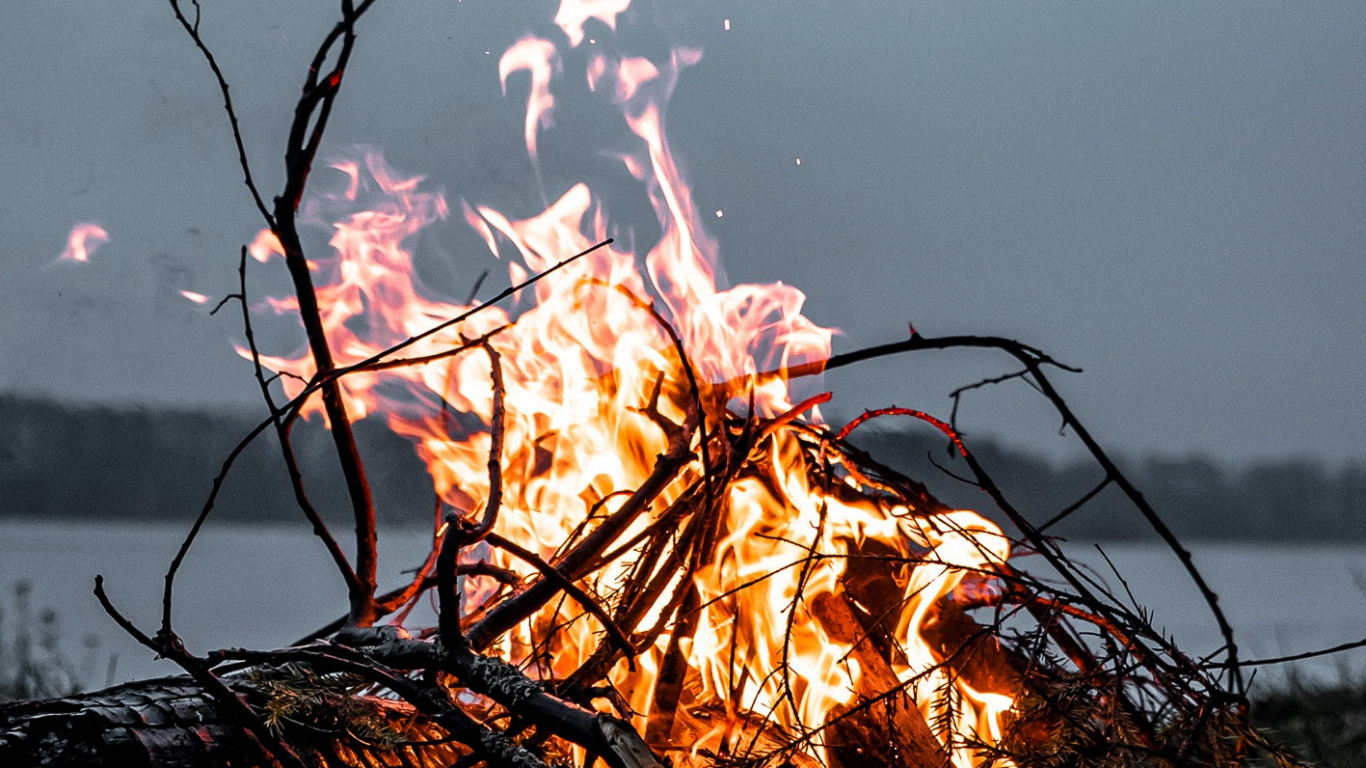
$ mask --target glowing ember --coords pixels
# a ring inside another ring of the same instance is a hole
[[[89,223],[78,223],[72,229],[68,237],[67,245],[58,258],[64,261],[87,262],[99,247],[108,242],[110,238],[106,230],[97,224]]]
[[[762,460],[726,479],[708,552],[694,569],[695,604],[685,621],[660,635],[632,667],[620,662],[608,674],[644,733],[655,719],[661,667],[674,636],[687,664],[683,685],[686,713],[665,712],[669,743],[690,745],[673,759],[692,764],[735,749],[758,726],[799,736],[820,731],[841,709],[859,701],[863,674],[851,639],[819,618],[818,603],[832,595],[845,599],[851,564],[873,551],[886,559],[883,578],[898,593],[885,599],[896,648],[886,663],[928,721],[952,729],[938,734],[959,767],[975,764],[977,754],[963,743],[998,739],[1015,691],[981,689],[945,668],[945,650],[924,635],[942,599],[1005,564],[1011,549],[998,527],[973,512],[918,509],[863,492],[857,478],[823,471],[822,447],[800,420],[820,418],[812,404],[794,405],[784,375],[757,375],[829,358],[831,333],[801,315],[804,294],[784,284],[717,286],[716,251],[665,140],[664,107],[682,68],[698,61],[699,52],[677,50],[666,63],[596,54],[589,59],[589,84],[619,105],[640,149],[623,160],[653,206],[661,235],[642,255],[613,246],[598,249],[526,289],[517,313],[495,306],[409,347],[405,357],[437,355],[482,337],[498,356],[506,404],[502,419],[501,502],[495,533],[553,562],[559,549],[618,510],[650,478],[675,426],[699,409],[705,434],[738,440],[748,417],[779,418],[749,437]],[[423,227],[450,214],[445,199],[371,155],[333,164],[345,177],[340,191],[312,201],[313,211],[340,211],[330,243],[335,253],[316,264],[319,303],[338,366],[353,365],[472,307],[433,297],[418,284],[406,243]],[[348,411],[355,418],[382,413],[393,430],[412,439],[445,506],[478,520],[491,496],[487,469],[496,421],[491,356],[475,348],[416,365],[352,372],[340,381]],[[511,249],[510,278],[515,283],[607,238],[607,214],[586,185],[577,183],[542,211],[520,220],[486,206],[461,203],[462,216],[494,254]],[[605,627],[572,601],[548,606],[498,639],[495,650],[533,675],[562,680],[584,664]],[[617,598],[654,541],[668,548],[678,542],[647,535],[691,489],[705,487],[726,462],[722,442],[706,447],[710,469],[695,459],[667,484],[650,509],[615,539],[629,553],[579,583],[606,603]],[[527,151],[535,161],[537,131],[550,126],[551,84],[561,65],[555,44],[528,36],[500,59],[501,82],[521,69],[532,75],[524,130]],[[556,20],[576,46],[587,18],[613,25],[625,2],[565,2]],[[293,397],[314,372],[310,356],[264,358]],[[462,579],[466,613],[475,614],[503,593],[493,578],[472,576]],[[630,617],[626,632],[648,632],[680,585],[666,583],[648,609]],[[464,552],[528,579],[538,571],[499,548],[479,547]],[[262,262],[281,249],[265,232],[249,249]],[[383,203],[357,211],[357,187],[379,193]],[[825,763],[820,740],[808,739],[803,753]],[[294,310],[292,300],[276,300],[276,311]],[[322,414],[316,395],[304,413]]]

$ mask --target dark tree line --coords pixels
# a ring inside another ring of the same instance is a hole
[[[199,512],[218,463],[260,419],[246,412],[77,404],[19,395],[0,395],[0,517],[79,517],[83,519],[189,521]],[[431,523],[433,506],[432,488],[407,441],[393,435],[383,424],[362,422],[357,429],[370,454],[376,496],[388,522]],[[276,447],[260,439],[244,452],[216,507],[215,520],[235,522],[293,522],[301,518],[292,501],[289,484]],[[312,495],[325,516],[345,517],[348,501],[327,437],[319,426],[303,424],[296,428],[296,447]]]
[[[1293,540],[1366,541],[1366,464],[1351,462],[1336,467],[1305,457],[1267,459],[1236,465],[1201,456],[1116,456],[1116,462],[1182,540]],[[998,484],[1037,525],[1045,524],[1093,489],[1103,475],[1089,460],[1058,461],[986,438],[969,437],[969,447]],[[971,477],[956,451],[946,451],[946,440],[929,430],[871,430],[854,440],[877,457],[923,481],[945,502],[992,514],[993,504],[977,487],[955,480],[949,473]],[[1047,533],[1088,541],[1150,539],[1153,535],[1145,522],[1130,512],[1125,498],[1111,485],[1081,508],[1048,528]]]
[[[26,396],[0,396],[0,516],[175,521],[190,519],[198,510],[211,477],[207,473],[255,423],[250,414],[225,411],[73,404]],[[1307,458],[1269,459],[1236,466],[1198,455],[1121,458],[1123,468],[1178,534],[1188,539],[1366,541],[1366,465],[1354,462],[1335,467]],[[1098,469],[1084,461],[1060,462],[987,439],[972,439],[974,453],[1007,493],[1041,525],[1097,484]],[[885,429],[856,433],[855,441],[890,465],[924,481],[945,501],[991,514],[991,499],[939,469],[969,475],[956,453],[946,452],[944,438],[925,429]],[[430,485],[409,444],[368,419],[357,424],[358,438],[366,444],[379,513],[389,522],[430,523],[432,506]],[[247,450],[221,501],[217,519],[242,522],[292,521],[297,517],[276,451],[262,441]],[[1143,522],[1127,511],[1122,496],[1112,488],[1101,492],[1083,508],[1050,528],[1048,532],[1084,540],[1126,540],[1152,536]],[[327,438],[306,424],[298,428],[300,458],[321,509],[344,513],[347,502]]]

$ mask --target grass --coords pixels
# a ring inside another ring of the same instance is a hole
[[[79,639],[81,651],[75,654],[66,646],[70,644],[62,632],[59,617],[55,609],[45,607],[35,610],[32,601],[32,584],[27,581],[19,581],[12,586],[8,599],[0,599],[0,702],[68,696],[90,688],[95,681],[95,670],[100,648],[99,636],[88,632]],[[115,658],[110,656],[107,677],[111,677]]]
[[[1324,768],[1354,768],[1366,765],[1366,675],[1343,669],[1335,681],[1313,679],[1290,671],[1283,683],[1257,697],[1253,702],[1252,719],[1255,726],[1274,741],[1287,745],[1306,763]]]

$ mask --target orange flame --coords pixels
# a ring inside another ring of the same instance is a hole
[[[69,234],[66,247],[58,258],[64,261],[87,262],[97,249],[110,240],[107,231],[99,225],[92,223],[78,223],[72,229]]]
[[[591,518],[612,513],[648,477],[669,441],[656,416],[680,423],[693,403],[687,368],[696,378],[709,424],[718,424],[729,409],[775,418],[795,407],[784,376],[756,374],[828,359],[832,332],[801,315],[804,294],[785,284],[718,286],[716,249],[665,140],[664,107],[682,69],[700,59],[699,51],[675,50],[667,63],[593,56],[589,62],[590,85],[608,88],[643,151],[622,159],[652,203],[661,234],[642,256],[615,246],[600,248],[528,288],[517,312],[494,306],[405,349],[407,358],[437,355],[481,336],[500,354],[505,393],[502,505],[495,532],[548,559]],[[969,510],[933,515],[866,495],[812,481],[813,458],[799,425],[780,420],[760,441],[770,461],[729,485],[714,555],[693,577],[701,600],[692,637],[684,643],[693,704],[765,722],[797,734],[819,731],[836,707],[855,701],[861,673],[850,644],[831,635],[811,611],[814,599],[840,593],[847,564],[870,539],[895,556],[897,656],[890,664],[929,722],[948,722],[954,734],[943,734],[956,766],[971,766],[978,759],[963,739],[995,740],[1014,701],[1008,692],[978,690],[942,668],[943,656],[921,633],[938,600],[954,592],[968,575],[990,573],[1010,557],[1010,544],[995,525]],[[405,243],[423,227],[449,215],[445,198],[388,169],[379,154],[333,165],[347,177],[345,190],[313,200],[309,215],[340,211],[330,243],[335,253],[317,264],[324,323],[338,366],[357,363],[472,307],[431,297],[419,285]],[[383,413],[392,429],[413,441],[440,498],[450,507],[477,518],[491,495],[486,472],[494,413],[490,358],[476,351],[435,358],[424,364],[350,373],[340,383],[351,417]],[[486,206],[461,204],[463,217],[496,256],[500,241],[516,249],[508,271],[515,283],[607,238],[607,216],[587,185],[576,183],[540,213],[519,220]],[[561,679],[583,664],[603,627],[587,614],[551,605],[503,637],[497,652],[535,674]],[[525,37],[501,57],[500,79],[525,68],[533,79],[525,123],[527,152],[535,159],[537,128],[549,126],[550,82],[560,63],[553,43]],[[633,670],[620,663],[609,676],[644,726],[652,712],[655,678],[670,638],[667,632]],[[621,2],[564,3],[557,20],[576,45],[586,18],[614,19]],[[263,357],[293,398],[314,373],[310,357]],[[701,763],[700,746],[727,742],[738,719],[720,718],[710,732],[674,733],[699,746],[682,761]],[[466,610],[478,610],[499,588],[485,576],[462,579]],[[621,565],[607,567],[581,585],[590,593],[612,595],[628,574]],[[701,475],[695,463],[662,492],[653,510],[658,515]],[[466,552],[529,579],[536,571],[499,549]],[[280,245],[264,232],[250,248],[264,262]],[[357,189],[373,190],[382,201],[366,210],[356,210]],[[627,542],[652,522],[645,516],[619,538]],[[686,355],[680,359],[660,318],[668,321]],[[271,302],[278,312],[297,308],[292,299]],[[304,413],[322,413],[315,397]]]
[[[276,235],[268,229],[261,229],[247,250],[256,261],[263,263],[267,263],[273,255],[283,256],[284,252],[283,246]]]

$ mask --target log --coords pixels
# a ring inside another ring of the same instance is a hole
[[[170,677],[129,683],[93,693],[52,700],[0,704],[0,766],[55,768],[272,768],[277,764],[238,727],[225,719],[214,699],[187,677]],[[286,736],[305,762],[314,768],[372,768],[382,766],[409,768],[445,768],[468,751],[451,742],[393,747],[364,744],[348,735],[292,727]],[[403,705],[377,701],[389,723],[413,742],[440,740],[443,733]],[[257,695],[237,680],[231,686],[249,697]]]
[[[831,711],[826,743],[834,768],[863,768],[869,766],[881,766],[901,768],[943,768],[948,765],[948,756],[911,698],[904,690],[894,672],[845,598],[825,592],[812,600],[812,611],[828,634],[839,642],[852,644],[851,658],[857,661],[861,673],[858,684],[859,702]]]

